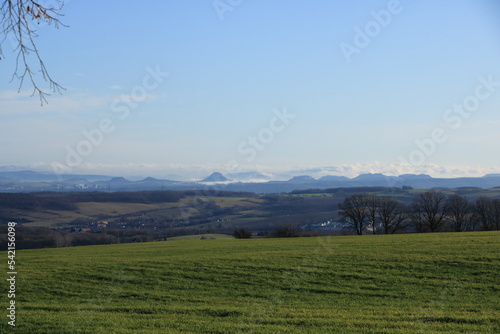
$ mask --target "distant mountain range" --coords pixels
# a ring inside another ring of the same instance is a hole
[[[346,187],[407,187],[427,189],[436,188],[455,188],[466,187],[489,188],[500,187],[500,174],[490,174],[482,177],[436,178],[423,174],[418,175],[408,174],[397,176],[388,176],[381,174],[362,174],[353,178],[349,178],[341,176],[326,176],[316,179],[307,175],[298,175],[286,181],[273,181],[267,176],[257,172],[237,173],[226,176],[221,173],[216,172],[201,180],[191,182],[160,179],[149,177],[136,181],[130,181],[125,178],[100,175],[88,175],[68,174],[58,175],[50,173],[29,171],[0,171],[0,192],[67,191],[126,191],[149,190],[193,190],[211,188],[229,191],[238,191],[262,193],[273,193],[290,192],[296,190],[337,188]]]

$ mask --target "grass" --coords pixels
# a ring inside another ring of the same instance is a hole
[[[223,239],[227,240],[230,239],[234,239],[234,237],[230,235],[224,234],[201,234],[199,235],[190,235],[174,237],[168,238],[168,241],[185,240],[200,240],[204,239],[204,240],[208,239],[210,240],[219,239]]]
[[[78,204],[78,211],[82,214],[86,216],[94,216],[99,215],[114,216],[120,214],[127,214],[140,211],[145,211],[157,209],[161,204],[152,204],[130,203],[122,203],[104,202],[100,203],[92,202],[82,202]]]
[[[77,212],[69,211],[58,211],[54,210],[36,211],[30,211],[16,210],[16,219],[26,219],[33,222],[25,223],[25,226],[34,227],[39,227],[54,228],[61,224],[65,224],[75,219],[80,218],[86,218],[88,217]]]
[[[214,203],[222,208],[232,207],[237,205],[243,207],[254,207],[263,204],[265,200],[255,198],[235,197],[206,197],[205,200],[210,201]]]
[[[100,333],[378,333],[500,333],[500,233],[496,232],[461,233],[317,238],[231,240],[186,240],[146,243],[18,251],[16,255],[18,275],[16,296],[17,324],[15,332],[2,320],[0,332],[57,334]],[[8,289],[3,279],[2,290]]]

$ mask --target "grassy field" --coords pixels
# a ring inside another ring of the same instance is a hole
[[[234,239],[234,237],[230,235],[224,234],[203,234],[199,235],[190,235],[175,237],[168,238],[168,241],[189,240],[204,240],[208,239],[212,240],[219,239],[226,239],[224,240]]]
[[[25,219],[31,221],[30,223],[26,223],[26,226],[33,227],[38,227],[55,228],[60,224],[64,224],[78,218],[86,218],[87,216],[81,214],[76,212],[71,211],[67,211],[45,210],[36,211],[14,210],[16,212],[11,215],[19,219]]]
[[[78,210],[74,211],[61,211],[51,210],[29,211],[17,210],[16,215],[17,218],[26,219],[34,221],[30,223],[26,223],[26,226],[37,227],[56,227],[62,223],[67,223],[74,219],[81,218],[88,218],[98,216],[106,216],[112,218],[120,215],[124,215],[136,212],[153,211],[172,208],[177,209],[178,205],[177,203],[160,203],[152,204],[130,203],[119,203],[107,202],[103,203],[87,202],[78,203]]]
[[[63,334],[98,333],[364,333],[500,333],[500,233],[496,232],[314,238],[235,240],[185,240],[147,243],[17,251],[17,326],[13,331],[4,314],[0,333]],[[2,280],[2,291],[7,291],[6,281]],[[6,293],[2,293],[3,305],[7,304]]]

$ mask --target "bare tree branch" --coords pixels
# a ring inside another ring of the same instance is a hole
[[[447,209],[448,215],[448,219],[452,224],[455,232],[460,232],[464,231],[469,228],[467,225],[471,225],[469,223],[472,217],[472,209],[470,204],[466,198],[460,195],[455,194],[446,199],[445,205]]]
[[[428,191],[417,196],[413,202],[412,207],[412,213],[411,215],[418,231],[422,232],[427,229],[431,232],[435,232],[443,226],[447,213],[447,208],[445,205],[445,196],[443,193],[436,191]]]
[[[352,226],[356,231],[357,235],[362,235],[367,226],[369,219],[369,214],[368,210],[369,202],[369,195],[365,194],[354,194],[354,195],[346,197],[343,202],[338,204],[338,214],[343,222]]]
[[[0,60],[3,56],[3,51],[2,47],[5,42],[10,39],[13,43],[13,50],[16,54],[16,66],[11,81],[15,79],[19,80],[19,86],[18,91],[20,91],[25,81],[29,81],[33,87],[33,91],[32,96],[38,93],[41,105],[48,102],[46,98],[49,94],[40,87],[35,78],[37,72],[41,73],[42,79],[49,83],[49,90],[60,93],[64,88],[52,79],[39,53],[35,40],[38,35],[37,31],[34,27],[34,24],[44,23],[58,28],[65,25],[61,23],[59,17],[63,16],[59,12],[65,3],[57,1],[60,5],[58,8],[47,6],[32,0],[4,0],[0,8],[0,36],[3,36],[0,41]]]
[[[379,205],[377,208],[377,216],[380,221],[385,233],[388,234],[392,234],[406,227],[405,223],[408,218],[407,209],[404,205],[392,198],[388,197],[380,197],[379,200]]]

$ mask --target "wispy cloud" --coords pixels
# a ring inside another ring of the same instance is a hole
[[[13,90],[10,90],[6,91],[0,92],[0,99],[3,100],[11,100],[29,97],[32,96],[32,93],[25,91],[17,92],[19,91]]]
[[[23,91],[18,93],[17,91],[5,91],[0,93],[0,116],[15,115],[25,115],[29,114],[78,112],[107,106],[111,102],[111,98],[94,95],[88,92],[73,90],[69,90],[62,95],[54,94],[48,100],[48,104],[41,107],[36,97],[31,97],[30,93]]]
[[[266,175],[275,180],[285,180],[297,175],[307,175],[317,178],[329,175],[345,176],[352,178],[361,174],[372,173],[381,173],[385,175],[392,176],[407,174],[427,174],[433,177],[449,178],[456,177],[479,177],[493,173],[500,173],[500,168],[496,167],[461,166],[448,165],[446,166],[430,164],[416,166],[400,164],[385,164],[378,162],[349,164],[333,166],[296,166],[284,168],[252,165],[242,166],[236,171],[228,171],[226,164],[206,164],[202,165],[184,164],[136,163],[114,164],[104,164],[84,163],[70,171],[74,173],[101,174],[123,176],[145,176],[164,177],[170,174],[176,174],[182,176],[184,180],[198,180],[214,172],[220,172],[224,174],[239,172],[258,172]],[[39,162],[35,164],[22,166],[51,171],[50,164]]]

